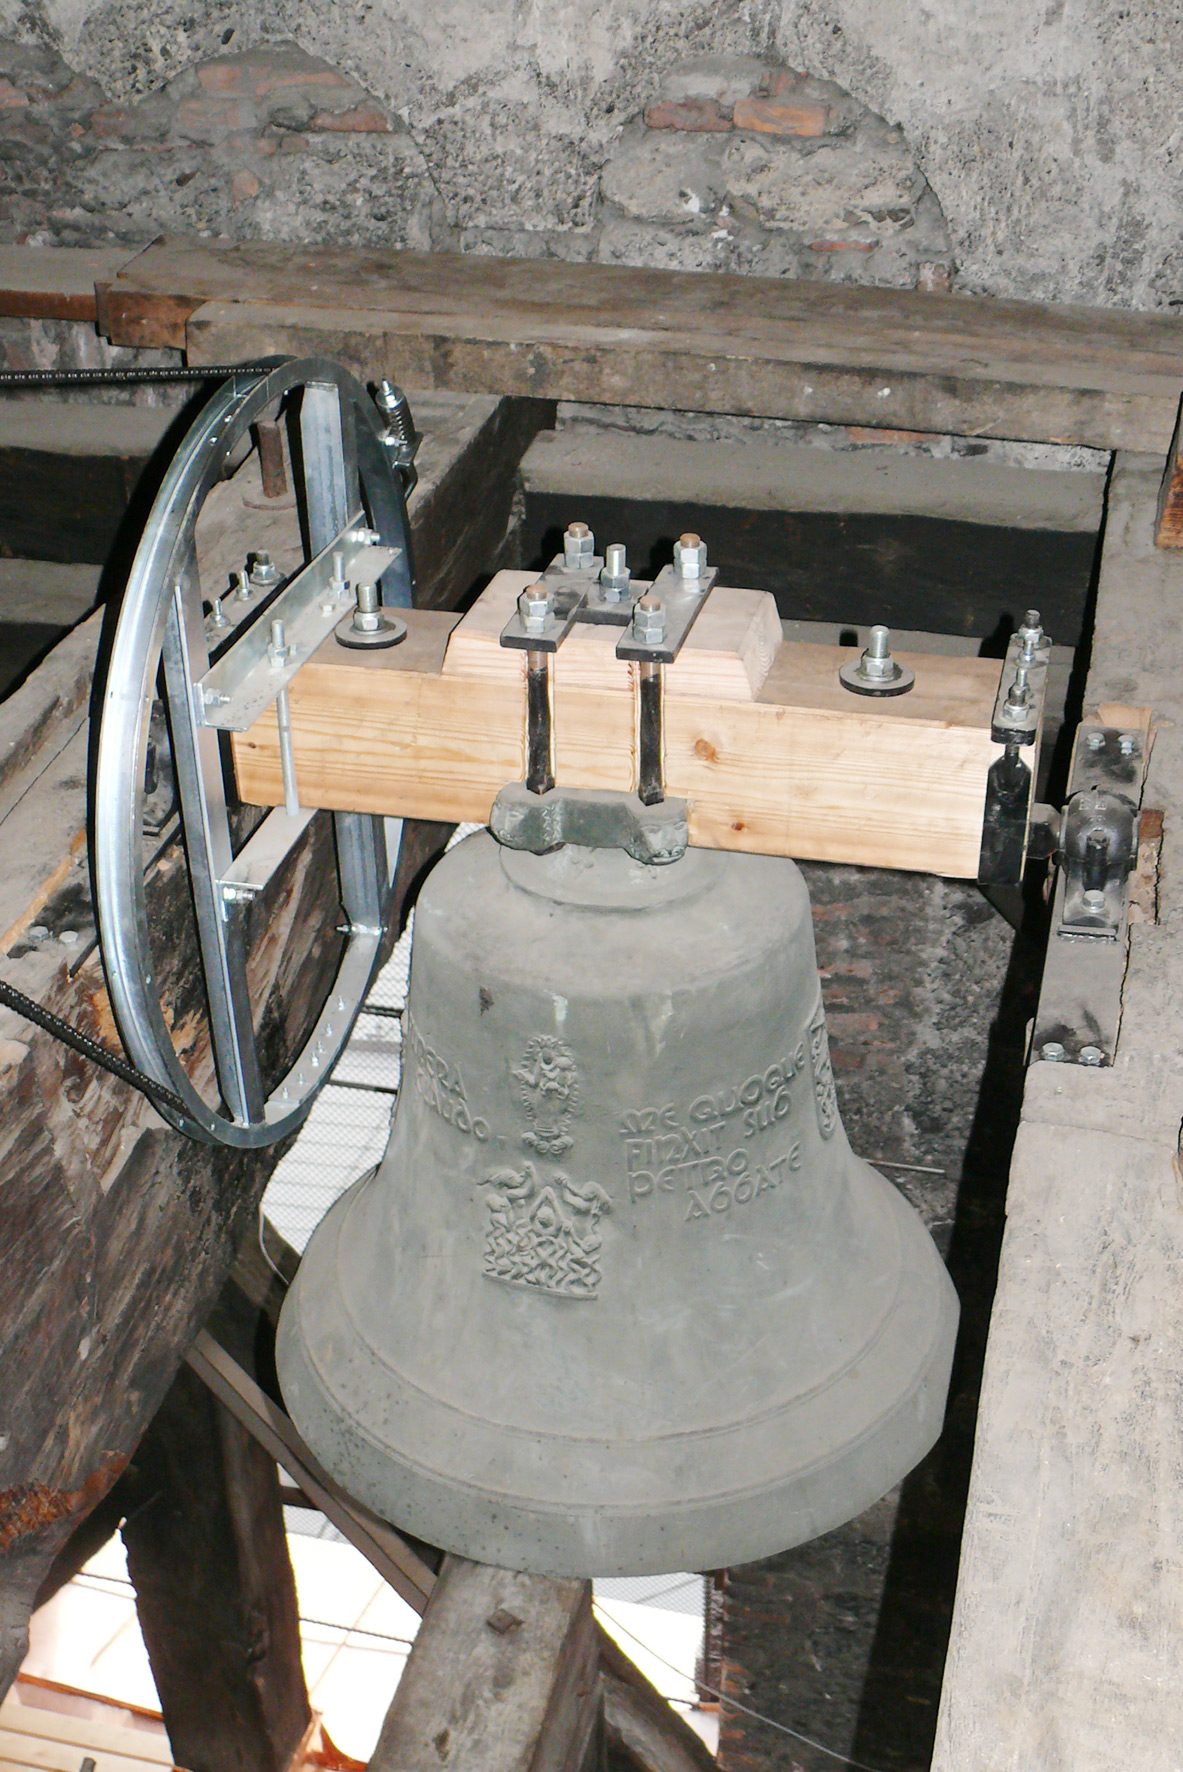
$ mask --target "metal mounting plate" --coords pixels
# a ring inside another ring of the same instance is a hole
[[[348,587],[357,583],[376,583],[399,556],[401,549],[372,545],[360,506],[330,542],[267,603],[266,617],[235,630],[233,638],[196,684],[196,715],[201,724],[227,731],[244,732],[256,721],[348,611],[353,600]],[[286,657],[279,663],[270,658],[270,622],[276,618],[284,622]]]
[[[1144,731],[1128,732],[1086,720],[1077,731],[1069,780],[1070,796],[1064,823],[1066,844],[1072,846],[1070,826],[1074,806],[1088,808],[1093,797],[1115,800],[1127,808],[1133,845],[1122,866],[1117,853],[1122,843],[1115,830],[1110,847],[1114,860],[1103,883],[1090,888],[1076,856],[1066,855],[1057,871],[1051,925],[1030,1058],[1098,1066],[1111,1064],[1117,1044],[1127,954],[1130,869],[1136,857],[1139,810],[1145,777],[1147,741]],[[1083,821],[1085,836],[1091,822],[1091,813]],[[1085,898],[1086,891],[1098,894],[1090,904]]]
[[[616,657],[625,660],[656,663],[674,663],[717,578],[717,569],[709,567],[694,579],[683,577],[670,565],[661,570],[651,587],[652,594],[661,599],[665,615],[665,625],[662,640],[643,641],[636,638],[631,629],[616,644]]]

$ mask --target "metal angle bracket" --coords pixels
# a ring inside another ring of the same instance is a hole
[[[1112,1064],[1117,1042],[1127,950],[1130,877],[1136,864],[1141,802],[1149,743],[1146,731],[1107,727],[1095,722],[1084,722],[1077,732],[1059,846],[1060,862],[1052,905],[1052,920],[1030,1058],[1095,1066]]]
[[[301,667],[351,609],[351,585],[376,582],[403,550],[380,545],[377,533],[367,527],[360,507],[325,547],[283,587],[256,622],[239,630],[194,686],[195,716],[199,724],[234,732],[245,732],[290,683]],[[277,648],[273,640],[276,620],[282,622],[283,644]]]

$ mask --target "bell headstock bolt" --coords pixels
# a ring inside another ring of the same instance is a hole
[[[590,565],[595,549],[594,536],[588,525],[583,522],[577,521],[569,524],[564,534],[563,541],[564,564],[568,567],[586,567]]]
[[[605,601],[619,603],[628,587],[631,574],[627,563],[625,546],[619,542],[606,546],[603,568],[600,573],[600,583]]]
[[[634,638],[638,641],[647,644],[658,644],[665,638],[666,626],[666,615],[662,599],[652,592],[648,592],[638,600],[633,609],[632,625]]]
[[[539,581],[523,590],[518,599],[518,609],[523,628],[528,635],[539,636],[544,632],[551,613],[551,596],[549,587],[543,582]]]
[[[705,573],[707,564],[707,552],[706,545],[697,534],[688,532],[680,536],[673,549],[673,561],[675,570],[682,578],[695,579],[700,577]]]

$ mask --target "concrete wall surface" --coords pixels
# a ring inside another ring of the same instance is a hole
[[[1179,98],[1183,6],[1158,0],[932,0],[910,7],[893,0],[556,0],[439,0],[429,8],[392,1],[276,0],[264,10],[224,0],[0,0],[0,231],[7,239],[143,239],[160,230],[357,241],[727,268],[895,284],[951,276],[960,289],[1161,309],[1180,300]],[[283,80],[252,52],[289,45],[320,77]]]

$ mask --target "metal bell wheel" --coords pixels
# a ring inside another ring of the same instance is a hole
[[[126,1050],[135,1065],[180,1097],[187,1111],[160,1110],[180,1129],[200,1140],[253,1149],[273,1142],[301,1124],[348,1036],[378,960],[400,830],[398,822],[350,813],[332,816],[340,898],[332,917],[344,929],[338,965],[329,971],[322,1009],[298,1052],[269,1076],[249,995],[247,911],[285,859],[327,815],[291,806],[260,815],[236,806],[224,737],[274,702],[282,725],[287,680],[346,610],[341,595],[349,577],[380,577],[384,603],[411,603],[412,571],[402,482],[388,448],[384,422],[365,388],[335,362],[291,359],[227,378],[200,411],[164,475],[138,548],[120,609],[104,685],[95,780],[93,849],[98,917],[111,1002]],[[292,570],[282,572],[266,554],[257,556],[235,590],[202,570],[202,528],[210,498],[249,450],[251,426],[278,420],[288,428],[295,485]],[[152,832],[148,802],[162,752],[171,764],[189,873],[203,993],[198,1032],[169,1027],[154,987],[153,930],[144,872],[169,834]],[[182,1039],[212,1055],[211,1080],[199,1084],[181,1053]]]

